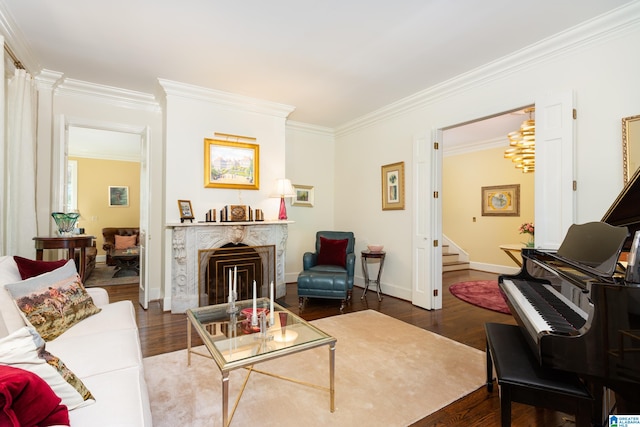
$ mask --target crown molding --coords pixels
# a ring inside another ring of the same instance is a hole
[[[62,81],[64,74],[59,72],[44,69],[34,78],[37,84],[39,89],[45,89],[52,90],[56,88],[58,84]]]
[[[444,147],[443,156],[446,157],[465,154],[495,148],[501,148],[505,149],[509,147],[509,143],[507,137],[505,136],[482,141],[477,141],[470,143],[465,144],[455,148],[447,148],[447,143],[443,144]]]
[[[286,123],[286,129],[288,130],[299,131],[307,133],[312,133],[333,138],[335,137],[335,132],[333,128],[316,125],[300,122],[288,120]]]
[[[540,41],[503,57],[397,101],[336,128],[336,136],[343,136],[374,124],[379,121],[393,118],[419,109],[475,87],[479,87],[496,80],[534,66],[559,56],[565,55],[614,37],[620,37],[629,32],[636,31],[640,22],[640,2],[632,2]]]
[[[72,79],[64,79],[57,88],[56,93],[61,95],[78,97],[95,99],[105,103],[120,107],[141,110],[147,110],[153,112],[161,112],[159,104],[151,94],[103,85]]]
[[[283,118],[287,118],[291,112],[295,111],[295,107],[287,105],[216,90],[174,81],[159,78],[158,82],[165,96],[173,96],[187,98],[217,104],[226,108],[242,111],[251,111],[257,113]]]
[[[5,38],[5,42],[20,61],[27,71],[33,75],[37,74],[42,67],[26,43],[22,42],[26,39],[15,22],[14,18],[7,9],[4,2],[0,0],[0,31]]]

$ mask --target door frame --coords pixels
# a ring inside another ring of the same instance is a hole
[[[140,188],[141,193],[150,194],[150,169],[149,160],[150,133],[148,125],[132,125],[113,122],[100,121],[75,117],[68,117],[64,115],[58,115],[54,125],[58,128],[55,133],[53,155],[55,166],[52,170],[53,195],[51,203],[59,208],[64,206],[66,198],[67,179],[66,168],[68,160],[68,149],[69,127],[78,127],[139,135],[141,148],[141,164],[146,164],[144,171],[147,176],[141,178],[141,183],[146,183],[146,188]],[[140,260],[140,303],[146,310],[149,300],[149,295],[147,283],[148,275],[147,269],[148,251],[144,251]],[[150,206],[140,207],[140,224],[150,224]],[[143,236],[145,240],[149,239],[148,230],[144,230]],[[150,203],[149,197],[146,203]],[[145,248],[148,246],[145,241]]]

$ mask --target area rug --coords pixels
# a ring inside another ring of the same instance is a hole
[[[450,292],[458,298],[464,301],[477,306],[498,312],[507,314],[511,314],[509,309],[499,289],[498,282],[494,280],[480,280],[478,281],[470,281],[455,283],[449,287]]]
[[[314,325],[337,338],[335,382],[335,413],[330,412],[328,392],[254,373],[250,377],[230,426],[386,426],[406,426],[417,421],[481,387],[486,380],[485,353],[372,310],[367,310],[313,321]],[[221,426],[221,375],[213,360],[199,356],[192,356],[192,365],[188,368],[186,350],[144,358],[145,377],[148,385],[154,426]],[[256,368],[277,374],[328,387],[329,351],[327,346],[258,364]],[[231,371],[229,390],[230,411],[243,382],[245,370]]]
[[[131,276],[115,278],[112,276],[115,272],[115,266],[108,266],[103,263],[98,263],[94,269],[88,279],[83,282],[84,286],[89,287],[100,287],[114,285],[135,284],[139,283],[139,276]]]

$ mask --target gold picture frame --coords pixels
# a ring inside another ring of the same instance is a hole
[[[404,162],[391,163],[393,164],[383,165],[381,168],[382,197],[382,210],[404,210],[405,208]]]
[[[182,223],[186,220],[191,220],[196,219],[195,218],[190,200],[178,200],[179,211],[180,213],[180,219]]]
[[[297,185],[293,185],[295,195],[292,201],[292,206],[314,207],[314,187],[306,185]]]
[[[244,189],[259,190],[259,145],[242,142],[235,142],[204,138],[204,179],[206,188]]]
[[[492,186],[481,187],[481,202],[482,216],[520,216],[520,184]]]

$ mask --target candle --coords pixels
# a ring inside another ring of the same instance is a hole
[[[231,303],[233,302],[232,285],[232,280],[231,269],[229,269],[229,278],[228,282],[229,292],[229,303]]]
[[[274,325],[274,284],[272,280],[270,283],[270,325]]]
[[[257,322],[257,302],[256,295],[257,297],[256,286],[256,282],[254,279],[253,284],[253,304],[252,321],[252,325],[256,326]]]
[[[233,285],[233,290],[234,300],[237,300],[237,266],[234,266]]]

